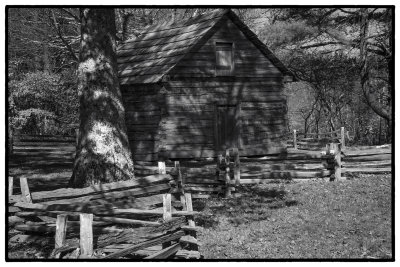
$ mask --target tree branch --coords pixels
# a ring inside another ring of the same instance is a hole
[[[61,30],[58,25],[54,12],[52,10],[52,15],[54,23],[55,26],[58,33],[58,35],[63,43],[70,53],[74,59],[75,60],[78,62],[79,60],[69,43],[64,39],[62,35]]]
[[[73,18],[78,22],[80,23],[80,18],[71,12],[67,10],[64,8],[60,8],[60,10],[69,15]]]

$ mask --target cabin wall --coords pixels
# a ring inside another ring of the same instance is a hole
[[[140,85],[125,85],[121,86],[122,97],[125,109],[125,117],[129,142],[134,162],[145,161],[156,161],[158,157],[158,149],[160,137],[159,131],[164,104],[163,100],[160,96],[160,92],[161,86],[157,84]]]
[[[286,150],[285,136],[287,129],[286,102],[281,93],[282,87],[282,82],[278,80],[262,81],[237,81],[172,81],[165,87],[168,91],[165,97],[166,101],[166,115],[164,119],[164,138],[161,142],[168,152],[168,157],[172,158],[195,157],[216,157],[216,107],[220,105],[238,105],[239,111],[239,147],[241,155],[259,155],[280,153]]]
[[[287,129],[286,98],[282,93],[283,85],[283,78],[282,74],[244,35],[230,20],[225,20],[214,34],[198,51],[188,54],[170,73],[170,81],[165,85],[166,91],[166,113],[163,144],[169,157],[209,157],[216,156],[216,119],[216,107],[220,105],[238,105],[239,111],[239,147],[241,155],[259,155],[280,153],[286,150],[286,145],[284,141]],[[217,42],[234,42],[234,75],[227,77],[219,77],[215,75],[215,44]]]

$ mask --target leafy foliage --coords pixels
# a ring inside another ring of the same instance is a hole
[[[67,133],[74,127],[70,124],[76,123],[77,119],[78,107],[76,88],[74,80],[65,80],[66,76],[71,75],[70,73],[56,74],[52,74],[39,71],[25,74],[20,80],[10,80],[9,85],[9,92],[11,101],[9,101],[11,118],[10,122],[13,129],[22,133],[43,134],[60,134]]]

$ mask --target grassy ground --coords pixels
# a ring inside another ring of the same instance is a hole
[[[355,258],[360,259],[388,259],[392,257],[391,222],[391,175],[361,175],[360,178],[339,182],[314,181],[291,183],[280,183],[260,185],[241,189],[242,197],[226,200],[196,201],[195,205],[204,213],[197,218],[198,225],[205,227],[199,234],[198,239],[202,243],[201,252],[206,258],[219,259],[247,258],[282,259],[326,258],[331,259]]]

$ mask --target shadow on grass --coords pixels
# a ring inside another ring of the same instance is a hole
[[[200,215],[196,216],[196,221],[198,225],[207,228],[211,228],[220,224],[220,218],[226,217],[227,221],[235,226],[238,226],[253,221],[269,220],[273,211],[277,209],[294,206],[299,204],[297,200],[287,199],[287,193],[284,188],[269,188],[262,186],[241,186],[238,191],[242,194],[238,197],[226,199],[218,199],[203,201],[194,201],[194,210],[201,211]]]

